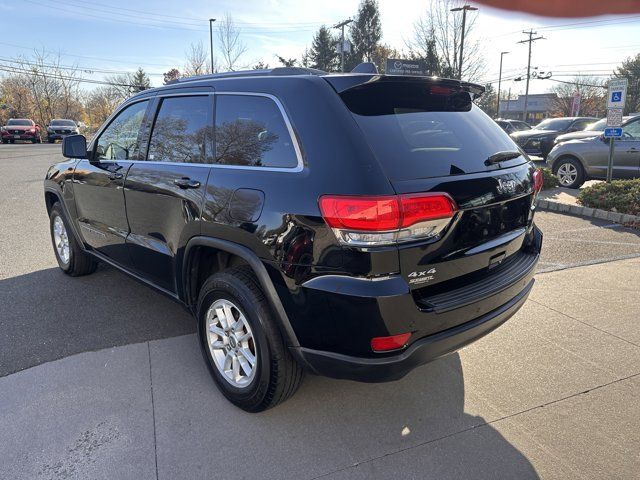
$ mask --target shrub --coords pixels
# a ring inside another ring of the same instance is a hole
[[[634,215],[640,215],[640,179],[635,179],[631,180],[619,180],[613,181],[609,184],[603,182],[581,189],[576,201],[584,206]]]
[[[543,190],[545,190],[557,187],[559,184],[557,177],[552,173],[551,169],[545,167],[540,169],[542,173],[543,177]]]

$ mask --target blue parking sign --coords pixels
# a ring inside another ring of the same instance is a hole
[[[618,138],[622,137],[622,128],[620,127],[608,127],[610,128],[605,128],[604,133],[604,137],[607,138]]]
[[[622,91],[613,91],[611,95],[611,101],[614,102],[618,102],[622,101]]]

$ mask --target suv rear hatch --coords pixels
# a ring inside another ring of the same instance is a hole
[[[532,228],[533,206],[541,184],[534,184],[539,174],[506,133],[472,102],[484,91],[481,86],[458,81],[424,77],[365,75],[325,76],[337,91],[355,120],[400,199],[441,192],[455,201],[454,212],[439,225],[437,232],[422,239],[410,236],[410,241],[397,241],[401,273],[409,285],[418,306],[428,310],[445,310],[464,305],[497,292],[503,282],[496,280],[516,275],[537,259],[534,245],[536,238]],[[453,297],[445,293],[456,291]]]

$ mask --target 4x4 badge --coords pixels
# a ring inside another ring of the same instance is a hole
[[[422,283],[427,282],[435,278],[436,268],[432,268],[424,271],[414,271],[406,275],[410,278],[409,283],[411,284]]]

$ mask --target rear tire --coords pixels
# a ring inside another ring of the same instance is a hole
[[[581,163],[577,159],[570,157],[565,157],[559,159],[554,166],[554,171],[561,187],[576,189],[583,185],[586,179],[585,171]]]
[[[294,394],[303,379],[303,370],[293,358],[275,321],[269,304],[264,295],[252,270],[247,266],[239,266],[212,275],[204,284],[200,292],[197,310],[199,339],[203,355],[211,374],[219,389],[228,400],[246,412],[259,412],[272,407],[284,401]]]
[[[97,264],[96,260],[82,249],[76,240],[72,232],[59,202],[57,202],[51,207],[50,218],[50,230],[54,251],[59,267],[67,274],[71,276],[82,276],[92,273],[96,270]]]

